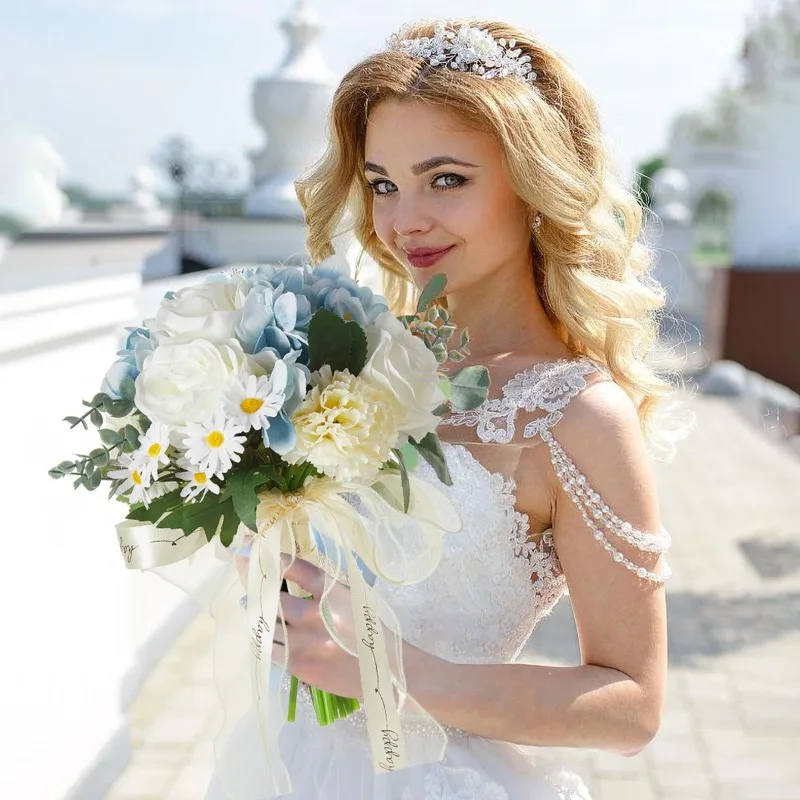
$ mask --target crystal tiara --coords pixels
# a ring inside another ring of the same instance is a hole
[[[452,23],[443,21],[436,24],[434,36],[414,39],[402,39],[396,34],[389,39],[388,45],[390,50],[400,50],[411,56],[424,58],[431,66],[443,66],[455,70],[474,73],[485,79],[492,79],[510,76],[518,76],[533,86],[537,78],[529,55],[522,55],[521,49],[516,47],[516,41],[500,38],[496,40],[487,31],[462,23],[457,30]]]

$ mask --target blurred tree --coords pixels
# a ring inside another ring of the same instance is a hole
[[[652,179],[657,172],[667,166],[667,158],[661,154],[639,164],[636,171],[635,184],[634,192],[642,205],[649,208],[652,202]]]

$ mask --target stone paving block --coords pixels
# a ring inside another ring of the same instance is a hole
[[[657,768],[652,771],[651,776],[655,787],[656,795],[660,800],[712,800],[716,800],[716,791],[714,785],[705,772],[687,768]]]
[[[629,780],[617,778],[608,778],[600,777],[595,782],[592,788],[593,793],[592,800],[659,800],[656,790],[648,779],[637,778]]]

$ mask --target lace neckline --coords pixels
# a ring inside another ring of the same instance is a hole
[[[487,399],[481,406],[470,411],[459,411],[452,408],[449,414],[441,420],[441,425],[475,427],[479,439],[485,443],[508,443],[513,440],[516,430],[516,420],[519,410],[531,413],[542,410],[546,414],[527,423],[524,429],[523,438],[531,438],[553,427],[563,416],[563,408],[586,387],[586,376],[598,372],[611,377],[605,368],[588,357],[579,358],[540,362],[517,373],[501,387],[501,396]]]

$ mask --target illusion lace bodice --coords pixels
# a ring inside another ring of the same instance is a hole
[[[462,663],[488,663],[511,662],[516,658],[538,620],[549,613],[566,590],[566,584],[549,531],[528,543],[529,525],[527,517],[515,508],[515,484],[513,479],[487,470],[464,445],[443,443],[453,483],[451,487],[438,487],[447,493],[461,515],[462,531],[445,537],[442,558],[435,573],[423,583],[399,587],[376,583],[377,591],[388,600],[401,623],[404,638],[411,643],[450,661]],[[423,462],[417,470],[418,477],[436,481],[432,468]]]
[[[587,386],[586,377],[596,372],[608,378],[602,367],[587,359],[543,363],[516,375],[501,388],[501,395],[470,412],[453,412],[441,424],[469,428],[464,443],[443,442],[453,486],[442,486],[426,462],[418,465],[416,476],[433,481],[451,498],[462,518],[462,531],[445,537],[443,557],[435,573],[422,583],[399,587],[376,583],[376,590],[389,601],[400,622],[405,640],[448,660],[463,663],[497,663],[514,661],[539,620],[548,614],[567,591],[567,584],[550,530],[531,536],[528,517],[516,508],[516,466],[520,449],[538,439],[549,447],[551,463],[566,493],[577,505],[586,524],[586,537],[594,537],[613,559],[643,579],[660,582],[668,578],[668,566],[662,574],[656,574],[630,560],[612,544],[612,537],[620,537],[642,551],[661,552],[670,545],[667,531],[646,535],[618,517],[588,482],[557,441],[555,432],[569,402]],[[490,445],[517,454],[505,460],[510,466],[503,472],[492,472],[472,453]],[[517,435],[519,416],[527,414],[521,437]],[[469,433],[476,435],[479,443],[470,442]]]

